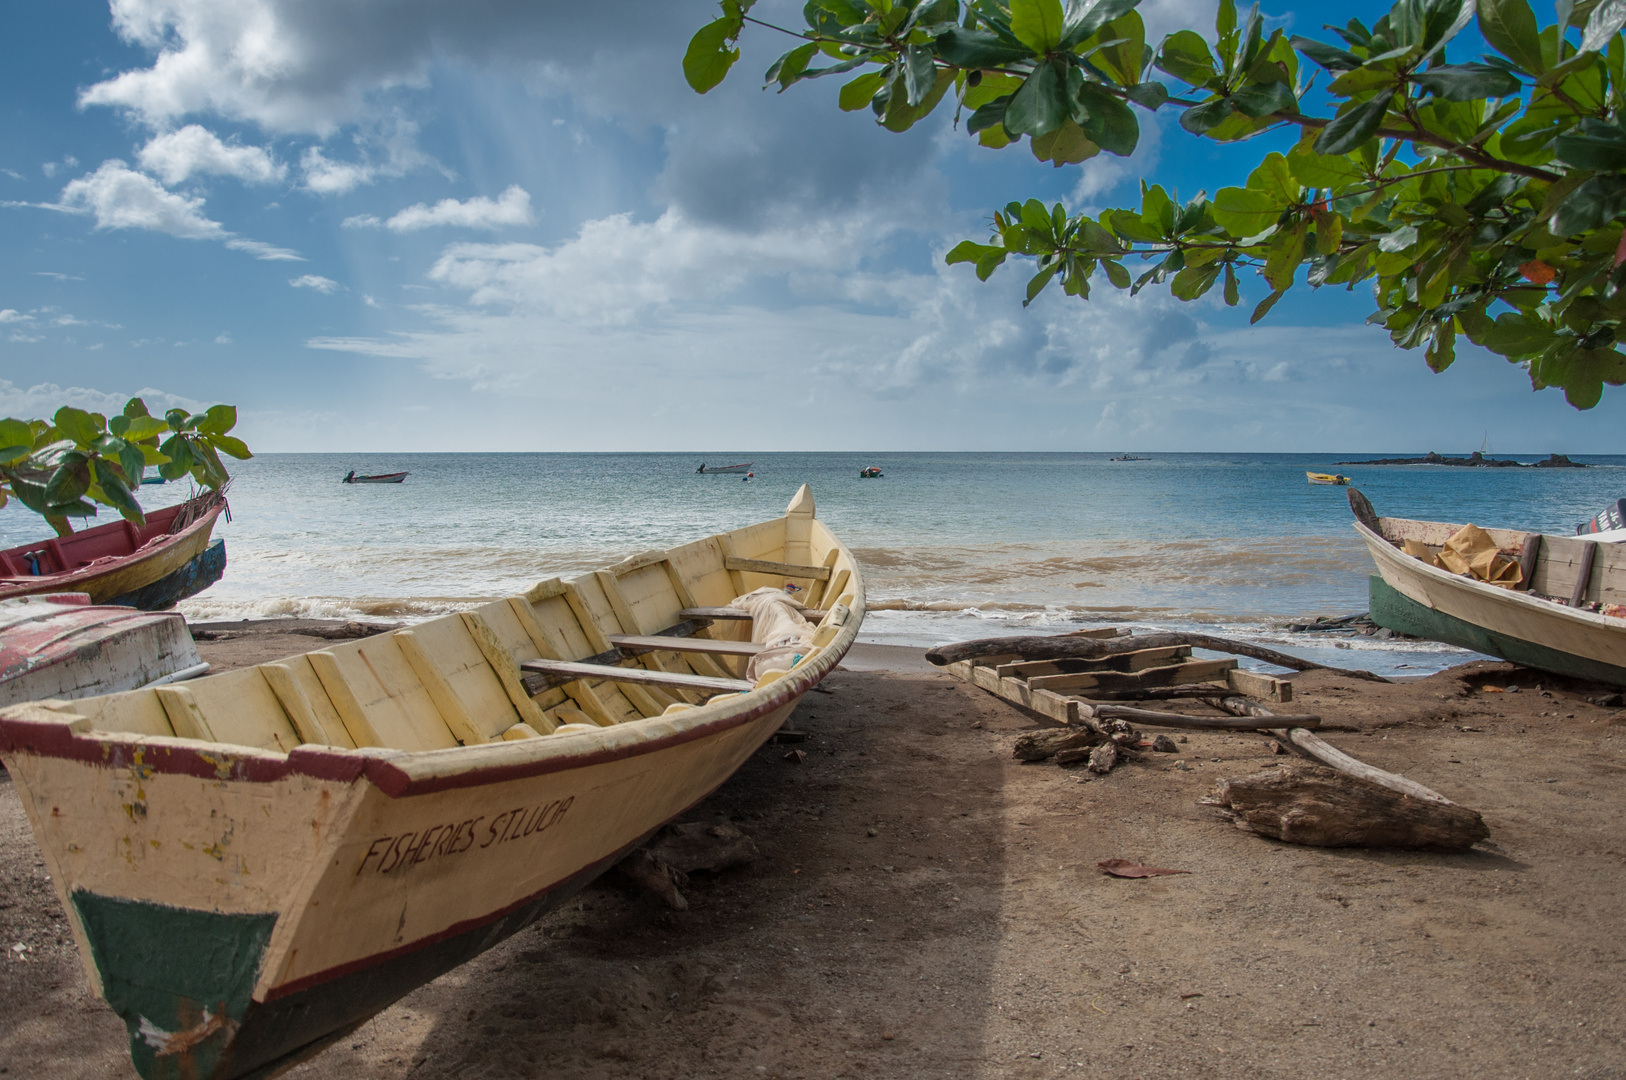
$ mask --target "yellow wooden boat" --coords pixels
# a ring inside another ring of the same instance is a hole
[[[1350,482],[1348,478],[1340,474],[1330,474],[1314,472],[1306,472],[1308,482],[1313,485],[1328,485],[1347,486]]]
[[[265,1077],[322,1049],[404,994],[529,925],[726,780],[784,721],[804,694],[834,668],[855,638],[866,609],[859,566],[815,514],[811,492],[803,485],[784,517],[631,559],[570,581],[547,580],[525,594],[414,627],[188,683],[65,702],[41,702],[0,710],[0,755],[18,787],[95,990],[127,1023],[133,1060],[142,1077]],[[778,671],[742,680],[746,662],[766,659],[748,631],[766,624],[728,603],[758,588],[796,586],[818,624]]]

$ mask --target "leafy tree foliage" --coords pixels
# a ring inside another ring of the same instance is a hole
[[[1626,303],[1626,0],[1557,0],[1555,23],[1541,28],[1527,0],[1401,0],[1370,28],[1355,20],[1331,29],[1336,43],[1264,32],[1257,6],[1240,18],[1233,0],[1221,0],[1212,38],[1184,28],[1149,46],[1135,0],[811,0],[802,31],[772,27],[749,16],[754,0],[722,0],[723,15],[695,34],[683,63],[688,82],[702,94],[722,81],[739,55],[736,43],[748,22],[804,39],[767,69],[770,86],[857,71],[838,94],[842,110],[870,110],[885,129],[903,132],[952,97],[965,130],[985,147],[1002,148],[1026,141],[1035,158],[1061,167],[1106,152],[1126,157],[1139,141],[1139,110],[1177,109],[1182,129],[1227,144],[1286,127],[1301,134],[1289,154],[1266,153],[1245,183],[1183,201],[1143,181],[1140,205],[1087,216],[1029,199],[994,213],[988,242],[964,241],[947,254],[948,263],[970,263],[983,281],[1012,256],[1035,263],[1026,302],[1057,281],[1066,294],[1087,298],[1098,270],[1119,290],[1166,284],[1182,301],[1201,297],[1218,285],[1227,304],[1239,303],[1238,272],[1253,268],[1271,289],[1251,314],[1257,323],[1301,276],[1312,287],[1371,283],[1379,322],[1400,348],[1421,348],[1435,372],[1452,364],[1459,335],[1526,368],[1534,388],[1559,387],[1577,409],[1596,406],[1604,384],[1626,384],[1626,358],[1616,348]],[[1474,62],[1447,63],[1445,45],[1475,22],[1493,52]]]
[[[197,415],[175,408],[160,418],[151,416],[142,398],[131,398],[120,415],[109,417],[64,405],[51,420],[0,419],[0,507],[12,498],[45,517],[61,535],[71,531],[68,518],[95,517],[98,503],[114,508],[126,519],[142,525],[146,521],[136,496],[146,468],[154,467],[161,478],[173,481],[189,475],[200,486],[220,491],[230,479],[220,454],[243,460],[253,456],[241,440],[228,434],[238,421],[235,406],[217,404]]]

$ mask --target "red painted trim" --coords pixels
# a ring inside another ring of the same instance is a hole
[[[259,751],[246,751],[190,740],[184,745],[159,744],[98,732],[75,734],[64,722],[0,718],[0,752],[33,754],[119,768],[143,767],[151,772],[265,784],[298,774],[347,784],[362,775],[390,799],[511,781],[641,756],[702,739],[749,723],[803,695],[839,663],[846,650],[820,659],[812,668],[776,681],[763,701],[742,713],[714,720],[652,740],[547,759],[486,766],[444,776],[416,780],[392,760],[340,748],[302,745],[285,755]]]

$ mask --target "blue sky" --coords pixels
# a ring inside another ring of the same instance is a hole
[[[1132,299],[1100,283],[1089,303],[1049,294],[1022,310],[1023,272],[1000,272],[986,285],[941,257],[960,238],[981,238],[989,210],[1028,194],[1093,208],[1133,201],[1141,174],[1187,194],[1241,182],[1262,144],[1225,148],[1186,137],[1167,112],[1147,116],[1138,155],[1054,170],[1019,149],[984,151],[951,125],[951,108],[900,137],[834,107],[835,81],[764,93],[756,77],[785,46],[768,31],[748,33],[735,75],[705,98],[686,89],[678,65],[689,34],[716,10],[700,0],[464,0],[113,0],[113,4],[65,1],[19,6],[0,51],[0,414],[40,415],[65,402],[112,410],[137,391],[153,404],[235,402],[243,436],[258,450],[1108,449],[1269,451],[1380,450],[1621,452],[1622,392],[1581,414],[1504,362],[1466,347],[1440,377],[1364,322],[1370,293],[1296,290],[1257,328],[1245,316],[1267,289],[1247,280],[1236,312],[1212,298],[1187,306],[1151,289]],[[1211,3],[1150,0],[1141,6],[1155,39],[1178,26],[1212,27]],[[1271,11],[1273,24],[1315,34],[1321,21],[1382,11],[1364,3]],[[757,12],[796,25],[800,4],[763,0]]]

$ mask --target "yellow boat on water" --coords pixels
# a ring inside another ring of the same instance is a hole
[[[728,779],[849,650],[866,611],[859,565],[815,514],[812,494],[804,484],[783,517],[635,557],[568,581],[551,579],[513,597],[388,633],[194,681],[72,701],[49,700],[0,709],[0,755],[20,794],[95,992],[126,1021],[135,1068],[144,1077],[213,1080],[271,1076],[342,1037],[395,1000],[531,924]]]
[[[1306,475],[1309,483],[1313,485],[1330,485],[1347,486],[1350,482],[1349,478],[1339,474],[1332,474],[1313,472],[1307,472]]]

